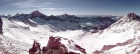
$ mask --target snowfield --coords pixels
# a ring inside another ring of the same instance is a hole
[[[5,54],[6,51],[7,53],[8,54],[28,54],[28,50],[32,47],[33,41],[33,40],[37,40],[40,44],[41,42],[41,47],[43,47],[47,45],[48,41],[50,36],[57,36],[66,38],[72,40],[77,44],[83,48],[85,49],[87,54],[128,54],[138,54],[139,50],[140,50],[139,47],[140,41],[139,43],[140,37],[138,36],[140,36],[139,32],[140,28],[139,29],[140,22],[136,20],[132,20],[128,18],[130,17],[125,16],[124,17],[117,21],[107,28],[103,30],[99,30],[95,33],[92,33],[93,28],[92,30],[90,27],[88,27],[87,30],[90,29],[89,31],[84,30],[83,27],[91,26],[98,27],[96,28],[101,28],[100,25],[107,25],[111,23],[110,21],[97,21],[90,23],[92,22],[84,22],[82,21],[78,23],[71,23],[68,21],[58,21],[54,20],[46,21],[42,19],[38,18],[32,19],[21,19],[23,20],[16,19],[12,19],[2,18],[3,22],[3,36],[0,36],[1,39],[0,43],[1,43],[0,47],[2,47],[2,49],[0,49],[0,52]],[[68,47],[70,47],[70,45],[64,41],[62,39],[61,43],[65,44]],[[69,48],[70,51],[74,51],[75,52],[80,53],[79,51],[75,51],[74,48]]]

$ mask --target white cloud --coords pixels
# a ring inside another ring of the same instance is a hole
[[[56,8],[40,8],[40,10],[54,10],[58,8]]]
[[[48,3],[41,3],[39,4],[44,4],[49,5],[54,4],[50,2],[46,2]]]
[[[36,7],[46,7],[48,5],[54,4],[50,2],[42,3],[38,3],[34,0],[23,0],[25,1],[16,2],[11,4],[11,5],[19,8],[23,8]]]
[[[9,2],[14,0],[0,0],[3,2]]]
[[[40,8],[40,10],[51,10],[62,9],[67,9],[65,8]]]

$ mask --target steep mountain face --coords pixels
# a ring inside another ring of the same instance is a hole
[[[10,37],[0,35],[0,54],[28,54],[28,51],[31,46],[30,44],[26,43],[16,40],[9,38]]]
[[[105,53],[114,54],[139,54],[140,48],[139,50],[140,45],[139,47],[140,41],[139,41],[140,36],[139,31],[140,33],[140,26],[139,28],[140,23],[139,18],[140,20],[139,16],[134,13],[129,13],[128,15],[124,16],[124,17],[113,24],[108,28],[103,31],[99,32],[98,34],[94,34],[90,35],[88,34],[84,36],[88,36],[88,37],[82,37],[84,38],[80,40],[84,40],[84,42],[82,41],[80,41],[84,43],[79,43],[80,45],[83,44],[91,44],[87,47],[86,45],[82,45],[83,47],[83,48],[87,49],[88,52],[92,52],[92,50],[94,54],[107,54]],[[92,40],[87,40],[87,39],[91,39]],[[93,42],[92,43],[92,44],[89,43]],[[91,38],[87,38],[89,37],[90,37]]]
[[[139,24],[140,26],[140,17],[134,13],[129,13],[127,16],[123,17],[123,18],[112,25],[107,29],[103,32],[106,32],[113,33],[110,35],[115,36],[117,37],[113,39],[114,40],[110,42],[115,42],[111,44],[112,45],[114,45],[114,47],[110,47],[112,48],[107,50],[109,51],[105,50],[108,52],[112,53],[116,53],[131,54],[139,54],[139,42],[140,44],[139,40],[140,34],[139,35],[140,30],[138,29],[140,29]],[[109,43],[106,45],[110,45],[110,44]],[[104,35],[106,33],[102,34]],[[109,38],[109,35],[108,36]],[[110,37],[111,39],[111,36]]]

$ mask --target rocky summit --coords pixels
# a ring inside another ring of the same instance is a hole
[[[35,11],[34,11],[30,13],[31,17],[36,17],[45,16],[45,15],[37,10]]]
[[[128,13],[127,17],[129,17],[131,19],[136,20],[140,19],[140,16],[135,14],[134,12],[130,12],[132,13]]]

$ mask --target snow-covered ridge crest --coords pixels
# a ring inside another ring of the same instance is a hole
[[[129,13],[125,16],[116,22],[114,23],[108,28],[105,30],[111,30],[111,27],[116,27],[116,29],[114,28],[112,28],[116,30],[120,30],[124,29],[122,32],[124,32],[125,28],[126,29],[130,29],[130,27],[134,27],[132,26],[136,27],[138,26],[140,22],[139,23],[140,19],[140,16],[135,14],[136,13],[131,12],[133,13]],[[116,31],[116,32],[120,32],[122,31]],[[137,23],[137,26],[136,25]],[[115,32],[115,31],[114,31],[114,32]]]
[[[136,45],[140,43],[139,41],[140,33],[139,35],[140,30],[140,26],[139,28],[140,23],[139,16],[134,13],[129,13],[129,14],[125,16],[113,24],[108,28],[103,31],[104,32],[99,33],[99,35],[94,38],[96,42],[94,43],[94,47],[98,48],[93,52],[96,53],[100,53],[98,54],[103,53],[118,54],[139,54],[139,50],[140,51],[138,48],[140,47],[139,45]],[[99,46],[101,47],[96,47]]]

